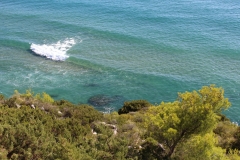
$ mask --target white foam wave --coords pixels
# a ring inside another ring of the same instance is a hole
[[[46,58],[51,59],[57,61],[62,61],[66,60],[69,56],[67,55],[67,51],[75,44],[76,44],[75,40],[72,38],[68,38],[63,41],[58,41],[57,43],[51,44],[45,44],[41,45],[32,43],[30,47],[30,48],[35,54],[46,57]]]

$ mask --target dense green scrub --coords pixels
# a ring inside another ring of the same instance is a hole
[[[240,130],[238,126],[230,122],[226,117],[221,114],[221,111],[228,108],[231,105],[227,98],[224,98],[224,92],[222,88],[218,88],[212,85],[204,87],[198,91],[179,93],[176,101],[167,103],[163,102],[159,105],[155,106],[144,100],[137,100],[129,102],[125,102],[122,108],[117,112],[105,114],[96,110],[92,107],[88,105],[76,105],[64,100],[54,101],[47,93],[35,94],[29,90],[25,94],[21,94],[16,91],[11,98],[5,98],[0,94],[0,159],[38,159],[89,160],[95,159],[100,160],[106,159],[113,160],[134,159],[138,160],[169,159],[189,160],[194,159],[204,160],[221,159],[240,159],[239,153],[240,145]]]

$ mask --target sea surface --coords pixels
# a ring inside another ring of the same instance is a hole
[[[229,98],[233,106],[224,113],[234,122],[240,122],[240,3],[236,0],[178,0],[174,1],[164,0],[118,0],[114,1],[106,0],[23,0],[19,1],[13,0],[0,0],[0,94],[10,97],[16,89],[20,92],[30,89],[36,93],[47,92],[56,100],[65,99],[75,103],[88,103],[93,104],[95,108],[102,111],[117,110],[122,107],[124,101],[131,100],[144,99],[154,104],[158,104],[163,101],[167,102],[176,100],[178,92],[198,90],[203,86],[213,84],[225,90],[225,97]]]

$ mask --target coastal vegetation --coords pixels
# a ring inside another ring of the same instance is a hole
[[[16,91],[9,99],[0,94],[0,159],[11,159],[54,160],[58,159],[71,160],[90,160],[94,159],[99,160],[156,160],[166,159],[183,160],[236,160],[240,159],[239,151],[240,147],[240,130],[239,126],[231,122],[227,117],[222,114],[222,111],[229,108],[231,104],[224,96],[224,90],[213,85],[203,87],[197,91],[178,93],[178,96],[174,102],[163,102],[157,105],[154,105],[145,100],[137,100],[125,102],[118,112],[107,113],[103,113],[86,104],[77,105],[65,100],[55,101],[48,93],[34,94],[32,90],[27,90],[25,94]]]

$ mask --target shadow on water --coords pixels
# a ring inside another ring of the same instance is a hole
[[[84,84],[84,87],[99,87],[101,85],[93,83],[87,83],[89,84]]]
[[[109,96],[101,94],[93,96],[88,99],[88,104],[89,104],[95,107],[96,109],[104,111],[105,110],[107,109],[105,108],[114,108],[114,107],[123,105],[123,104],[126,100],[126,98],[120,95]]]
[[[59,95],[55,94],[50,94],[50,96],[54,99],[59,97]]]

